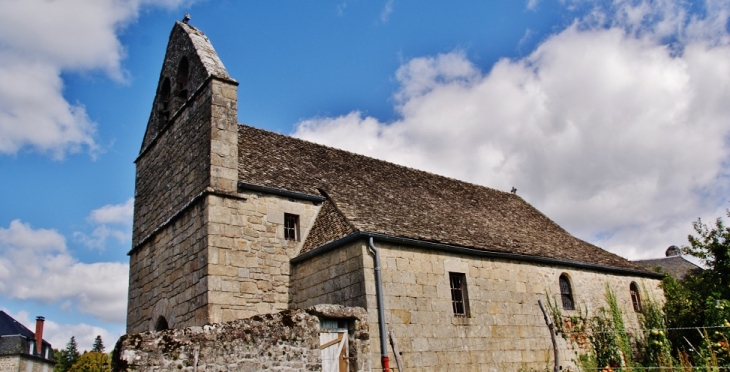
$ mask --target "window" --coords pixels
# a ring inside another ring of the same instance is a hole
[[[459,317],[468,317],[469,315],[468,300],[466,286],[466,278],[464,273],[449,272],[450,286],[454,316]]]
[[[189,66],[188,59],[184,56],[179,63],[176,77],[177,89],[176,93],[178,97],[186,99],[188,95],[188,84]]]
[[[632,282],[630,285],[630,294],[633,306],[635,312],[641,312],[641,303],[638,288],[636,284],[637,283]]]
[[[284,236],[286,240],[296,241],[300,241],[299,232],[299,215],[290,214],[286,213],[284,220]]]
[[[568,277],[566,274],[562,274],[559,278],[559,282],[561,294],[562,304],[563,309],[570,310],[574,310],[575,308],[572,290],[570,282]]]

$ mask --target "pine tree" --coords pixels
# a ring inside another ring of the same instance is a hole
[[[103,344],[102,339],[100,335],[97,335],[92,348],[92,351],[97,352],[104,353],[105,348]]]
[[[78,360],[80,356],[75,338],[75,336],[72,336],[68,343],[64,352],[63,368],[64,371],[68,371],[74,363]]]

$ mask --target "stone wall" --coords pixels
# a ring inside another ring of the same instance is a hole
[[[261,315],[231,322],[157,332],[150,332],[122,336],[116,345],[113,355],[113,371],[261,371],[321,371],[320,330],[320,318],[349,319],[351,325],[348,332],[350,344],[349,370],[353,372],[369,370],[369,333],[364,310],[331,306],[319,306],[308,310],[313,315],[301,310],[287,310],[280,313]]]
[[[260,314],[288,309],[290,284],[290,259],[298,254],[321,206],[312,202],[295,200],[289,198],[250,192],[238,194],[246,199],[240,200],[211,196],[208,208],[209,224],[208,237],[209,245],[208,272],[210,315],[210,322],[224,322]],[[284,213],[299,214],[301,240],[297,241],[285,240],[284,235]]]
[[[5,372],[14,372],[19,371],[20,356],[0,356],[0,371]]]
[[[564,272],[570,276],[576,305],[592,314],[601,306],[606,307],[605,296],[606,282],[611,286],[623,311],[627,329],[638,328],[638,318],[631,304],[629,286],[632,281],[648,289],[655,300],[664,301],[658,280],[608,274],[572,268],[444,253],[375,242],[380,249],[387,324],[397,338],[406,368],[421,370],[500,371],[516,371],[524,367],[543,368],[551,362],[552,348],[549,333],[537,303],[538,299],[545,301],[546,293],[560,300],[558,278]],[[453,316],[448,272],[464,273],[466,277],[470,315],[467,319]],[[377,324],[373,261],[369,256],[364,259],[367,299],[371,324]],[[562,370],[576,370],[571,360],[575,358],[574,352],[568,343],[560,339]],[[563,310],[564,315],[577,315],[578,311]],[[373,326],[373,338],[377,338],[377,327]],[[378,356],[374,350],[373,357],[376,361]]]
[[[127,333],[136,333],[153,330],[159,317],[164,317],[170,327],[181,327],[208,323],[207,302],[207,224],[204,212],[207,203],[204,197],[158,233],[150,240],[130,255],[130,269],[127,326]]]
[[[610,285],[623,312],[627,330],[638,329],[638,317],[632,307],[629,289],[630,282],[636,282],[639,288],[646,288],[654,301],[663,301],[663,294],[656,279],[617,275],[560,266],[550,266],[526,262],[469,256],[382,243],[375,240],[381,255],[383,287],[387,326],[394,332],[406,369],[424,371],[517,371],[523,368],[543,368],[552,362],[552,343],[537,301],[546,301],[546,293],[560,301],[559,276],[565,272],[571,279],[576,306],[592,315],[601,307],[608,307],[605,300],[606,284]],[[296,265],[293,297],[303,303],[309,303],[308,297],[334,299],[347,288],[350,279],[328,280],[338,272],[347,273],[347,265],[356,265],[351,261],[362,259],[366,303],[374,341],[379,338],[374,276],[374,259],[368,252],[364,240],[326,253]],[[465,273],[470,317],[454,317],[448,272]],[[558,337],[563,370],[575,370],[576,351],[570,343]],[[371,359],[377,362],[380,358],[380,348],[374,346]],[[578,315],[578,310],[561,310],[564,316]],[[317,274],[320,266],[327,267],[325,274]],[[392,366],[395,357],[389,349]],[[379,363],[375,363],[373,370],[379,370]]]
[[[323,303],[362,307],[366,307],[365,290],[365,279],[363,271],[363,252],[361,243],[353,243],[346,246],[318,255],[298,264],[292,265],[292,282],[290,298],[291,302],[290,306],[296,308],[304,308]]]
[[[0,356],[0,372],[15,372],[19,371],[28,372],[52,372],[54,363],[52,362],[45,362],[38,359],[40,358],[35,358],[28,356],[27,357],[18,355],[10,355],[6,356]]]
[[[156,142],[146,149],[136,161],[135,203],[132,247],[135,247],[152,234],[206,188],[210,182],[210,150],[212,89],[208,86],[184,108],[180,114],[158,135]]]
[[[181,88],[175,80],[179,61],[186,57],[190,64],[186,95],[173,90],[168,114],[160,116],[161,99],[159,91],[155,100],[140,156],[137,160],[134,219],[132,249],[130,253],[130,273],[127,332],[133,333],[151,330],[160,317],[164,317],[170,327],[200,325],[223,320],[208,305],[208,242],[216,240],[216,236],[209,238],[209,228],[214,235],[223,230],[218,223],[208,224],[210,198],[232,197],[236,201],[243,199],[236,195],[238,164],[237,83],[229,78],[225,72],[216,70],[218,75],[211,78],[203,64],[210,62],[211,53],[217,59],[212,49],[204,51],[209,55],[202,60],[200,47],[212,48],[197,30],[189,30],[198,43],[191,41],[185,29],[191,26],[177,24],[173,30],[161,75],[160,84],[166,78],[172,79],[173,86]]]

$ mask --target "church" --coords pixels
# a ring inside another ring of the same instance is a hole
[[[605,287],[610,285],[624,311],[627,327],[638,327],[641,295],[664,300],[659,284],[662,276],[573,236],[517,195],[382,161],[241,124],[237,120],[237,81],[230,77],[205,34],[185,21],[173,25],[151,112],[136,165],[133,241],[131,246],[127,330],[129,334],[211,324],[322,304],[366,308],[372,342],[372,366],[380,366],[380,359],[394,356],[385,345],[385,331],[396,337],[406,370],[479,370],[478,366],[490,366],[495,370],[517,370],[524,367],[544,368],[552,357],[551,338],[537,300],[555,299],[565,316],[605,306]],[[558,339],[565,366],[570,365],[570,345]]]

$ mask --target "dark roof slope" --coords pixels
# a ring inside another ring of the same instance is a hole
[[[657,259],[641,260],[632,261],[643,267],[650,269],[659,268],[680,280],[692,272],[701,270],[703,269],[679,255],[678,255]]]
[[[34,338],[34,333],[3,311],[0,311],[0,336],[20,335],[29,338]]]
[[[334,205],[322,207],[329,224],[317,222],[310,233],[317,246],[341,238],[352,230],[506,253],[519,254],[643,271],[644,269],[623,258],[574,237],[517,195],[445,177],[258,129],[242,125],[239,129],[239,181],[303,193],[328,196]],[[312,244],[305,244],[305,249],[317,248]],[[339,213],[342,218],[333,218],[333,212]],[[327,228],[318,228],[318,224]]]

